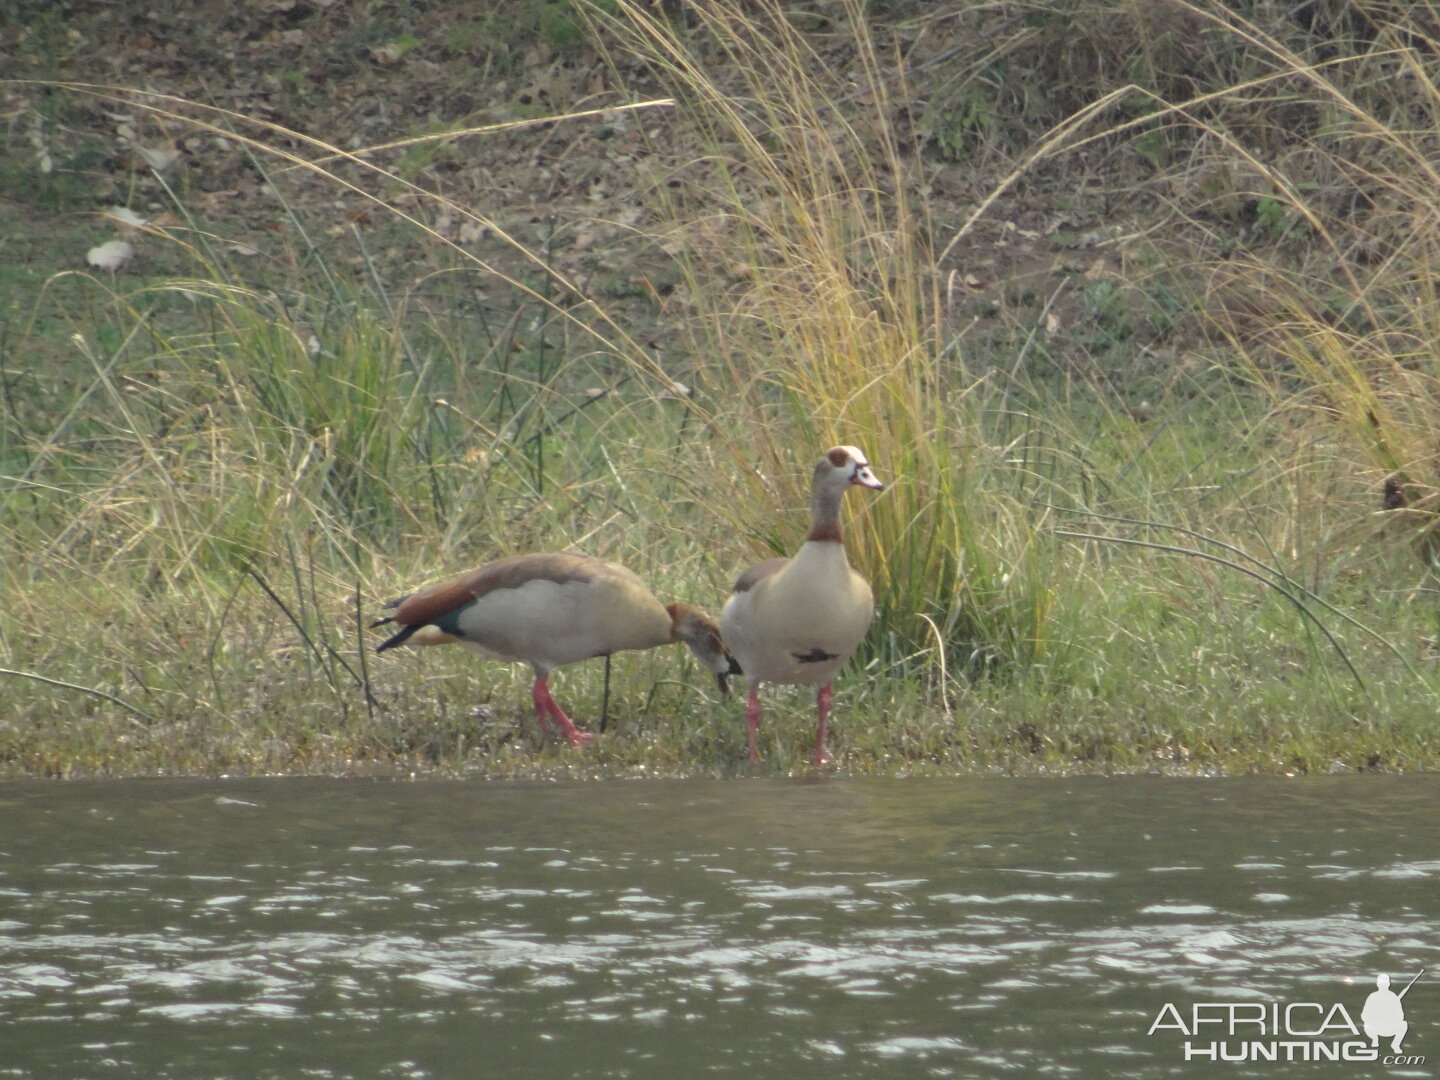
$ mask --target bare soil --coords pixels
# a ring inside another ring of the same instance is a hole
[[[297,144],[286,129],[351,152],[443,130],[528,120],[664,97],[668,91],[641,62],[608,61],[579,37],[562,3],[475,5],[452,1],[407,5],[318,0],[150,5],[75,0],[0,27],[0,58],[19,81],[1,89],[8,139],[0,170],[0,231],[12,289],[0,319],[23,326],[38,283],[60,270],[85,270],[87,251],[119,234],[103,211],[120,205],[153,220],[171,220],[179,205],[227,250],[288,267],[314,250],[361,275],[378,266],[390,289],[403,296],[453,257],[386,211],[410,213],[509,277],[530,281],[537,267],[497,234],[506,232],[617,317],[627,331],[662,351],[675,348],[668,324],[686,308],[679,272],[654,232],[655,190],[702,145],[679,107],[545,123],[366,155],[402,178],[480,212],[500,227],[495,232],[435,210],[432,204],[360,167],[336,166],[359,190],[343,190],[334,180],[258,157],[237,141],[107,99],[53,86],[55,81],[144,89],[234,112],[236,126],[282,149]],[[1017,117],[993,119],[962,153],[965,119],[933,108],[979,41],[1014,26],[954,18],[909,18],[891,7],[895,111],[915,135],[912,182],[927,205],[930,250],[950,249],[938,284],[955,331],[977,346],[1039,324],[1065,363],[1105,362],[1108,380],[1137,408],[1161,370],[1175,366],[1173,289],[1156,291],[1157,267],[1185,257],[1156,235],[1154,198],[1135,175],[1134,161],[1085,152],[1031,171],[997,200],[962,244],[950,246],[956,228],[1014,167],[1028,132],[1043,127],[1016,96]],[[812,41],[829,71],[844,72],[850,45],[843,29],[817,18]],[[164,273],[164,253],[142,244],[124,274]]]

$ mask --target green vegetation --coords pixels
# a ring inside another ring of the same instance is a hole
[[[1440,616],[1434,614],[1440,316],[1431,135],[1440,123],[1440,28],[1425,5],[1312,5],[1304,25],[1262,4],[892,6],[867,15],[856,2],[805,19],[781,5],[711,2],[671,19],[622,1],[531,6],[538,41],[570,58],[590,49],[586,86],[617,87],[538,128],[528,89],[507,116],[416,120],[362,150],[196,101],[49,79],[43,112],[22,112],[49,166],[16,149],[0,165],[5,192],[43,224],[85,202],[97,144],[53,134],[92,111],[227,149],[264,221],[241,243],[197,181],[139,168],[98,206],[148,199],[148,224],[84,217],[84,247],[120,233],[145,254],[125,270],[5,271],[25,299],[0,309],[0,770],[11,774],[431,770],[500,776],[742,773],[743,717],[677,649],[614,658],[607,733],[583,751],[543,741],[529,712],[529,673],[446,648],[373,656],[366,625],[383,599],[506,553],[573,547],[629,564],[662,596],[718,610],[737,568],[799,544],[810,466],[832,442],[863,446],[890,490],[851,504],[850,558],[873,581],[880,611],[866,647],[836,685],[835,768],[852,773],[1411,770],[1440,765]],[[598,205],[610,230],[536,210],[531,194],[490,180],[485,199],[451,195],[476,149],[553,142],[568,124],[610,156],[559,155],[567,184]],[[760,772],[806,771],[813,698],[803,689],[768,702]],[[385,62],[484,48],[481,25],[394,26]],[[600,662],[561,671],[556,694],[593,729],[605,678]],[[904,59],[938,36],[924,64]]]

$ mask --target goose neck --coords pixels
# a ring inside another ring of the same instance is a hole
[[[806,537],[806,541],[842,543],[842,538],[840,507],[844,491],[824,487],[817,487],[812,491],[811,504],[811,525]]]

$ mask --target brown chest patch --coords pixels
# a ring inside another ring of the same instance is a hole
[[[806,653],[791,653],[795,660],[801,663],[822,663],[837,659],[838,654],[827,652],[817,647]]]

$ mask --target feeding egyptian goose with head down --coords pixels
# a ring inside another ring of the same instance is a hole
[[[852,485],[883,490],[861,450],[851,446],[838,446],[827,451],[814,470],[811,493],[811,525],[803,544],[794,557],[771,559],[747,568],[739,577],[719,619],[722,638],[733,653],[747,679],[748,755],[758,759],[757,736],[761,708],[758,691],[763,682],[817,684],[818,736],[812,762],[823,764],[832,679],[862,641],[873,615],[873,596],[867,581],[849,566],[842,541],[840,514],[841,498]]]
[[[500,559],[470,573],[386,604],[394,612],[371,625],[399,624],[400,629],[376,648],[378,653],[403,643],[430,645],[460,642],[493,659],[528,662],[534,669],[533,702],[542,729],[553,722],[574,747],[590,742],[592,734],[580,731],[550,695],[547,678],[554,668],[621,651],[647,649],[682,641],[715,676],[721,693],[727,693],[726,675],[738,672],[713,622],[698,609],[682,604],[662,605],[633,571],[615,563],[573,553],[540,553]]]

